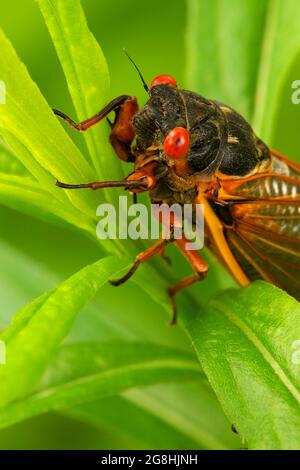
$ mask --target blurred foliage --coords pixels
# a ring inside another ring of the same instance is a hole
[[[145,102],[145,94],[135,71],[122,52],[124,46],[138,63],[147,81],[159,73],[165,72],[176,76],[179,82],[211,97],[223,99],[252,116],[261,43],[269,16],[281,33],[290,27],[291,46],[284,51],[284,36],[281,41],[280,67],[286,61],[281,87],[272,88],[278,77],[278,69],[260,70],[259,83],[277,104],[277,110],[263,102],[263,120],[256,118],[259,127],[277,148],[300,161],[300,143],[298,137],[300,108],[291,104],[291,82],[300,77],[300,64],[290,47],[300,48],[296,35],[299,15],[294,0],[283,1],[273,0],[268,3],[250,0],[242,10],[237,0],[207,2],[195,0],[177,2],[152,0],[150,8],[135,0],[104,2],[81,0],[89,26],[102,48],[110,70],[111,88],[107,89],[104,62],[83,62],[101,51],[81,48],[80,34],[87,38],[87,31],[77,31],[79,44],[71,37],[60,38],[58,29],[48,16],[48,24],[65,72],[73,102],[70,98],[63,72],[36,2],[32,0],[13,0],[1,6],[1,25],[50,106],[63,110],[73,116],[83,116],[95,103],[84,95],[84,82],[88,81],[87,87],[94,85],[98,102],[125,93],[136,95],[141,103]],[[96,261],[107,251],[124,252],[127,248],[133,256],[136,249],[130,245],[101,246],[82,234],[92,234],[93,224],[92,211],[98,196],[66,196],[52,185],[54,176],[72,178],[90,174],[93,163],[99,173],[122,172],[118,161],[105,145],[105,123],[101,130],[86,138],[66,130],[82,153],[77,150],[50,114],[26,73],[6,47],[0,60],[6,62],[15,90],[16,106],[10,110],[8,127],[17,131],[17,138],[6,131],[1,133],[17,154],[22,156],[22,164],[4,149],[0,164],[3,175],[0,186],[6,207],[1,207],[0,270],[0,324],[3,329],[15,311],[77,272],[76,276],[84,276],[84,266]],[[66,417],[47,416],[32,419],[0,433],[0,447],[21,448],[159,448],[158,435],[162,447],[179,448],[239,448],[242,444],[238,437],[231,433],[230,426],[208,382],[203,378],[192,383],[154,385],[140,389],[129,390],[116,397],[122,388],[111,389],[109,398],[90,394],[90,402],[71,408],[59,401],[57,406]],[[194,363],[196,358],[183,327],[187,328],[204,367],[210,351],[205,349],[211,332],[218,326],[218,315],[213,316],[214,307],[202,311],[207,323],[190,320],[201,308],[217,292],[235,284],[212,255],[208,254],[211,269],[205,288],[193,287],[191,293],[181,297],[182,325],[172,329],[166,328],[168,301],[160,284],[189,270],[179,255],[170,249],[175,268],[173,272],[159,260],[140,273],[135,283],[131,282],[117,291],[106,284],[77,317],[66,339],[67,343],[118,341],[135,342],[155,343],[178,354],[189,355]],[[233,411],[226,406],[217,378],[210,378],[228,416],[240,425],[240,431],[254,447],[275,445],[273,439],[262,441],[251,424],[260,417],[253,401],[244,422],[235,396],[226,399],[233,404]],[[33,374],[13,398],[25,398],[38,375],[36,363],[42,364],[45,356],[39,357],[40,346],[33,347],[30,354]],[[276,302],[283,302],[289,313],[293,307],[282,293],[274,289],[268,303],[263,307],[266,314],[276,311]],[[62,323],[49,336],[52,351],[69,328]],[[30,306],[18,314],[22,324],[21,333],[31,337],[32,325],[27,318]],[[17,420],[19,402],[7,408],[0,417],[10,423]],[[67,42],[73,46],[73,59],[83,65],[74,71],[71,61],[65,59]],[[249,344],[242,370],[247,370],[257,351]],[[46,319],[50,309],[42,307],[45,317],[38,311],[42,326],[51,330],[53,319]],[[24,122],[17,105],[24,97],[29,128],[21,127]],[[238,303],[228,306],[232,315],[243,314],[243,293]],[[294,410],[295,423],[290,420],[289,436],[295,437],[299,410]],[[276,377],[264,362],[270,379],[264,394],[269,394]],[[26,355],[14,364],[18,373],[25,368]],[[16,340],[12,349],[23,355],[24,342]],[[52,436],[60,426],[67,430],[57,442]],[[59,9],[64,21],[75,21],[65,8]],[[217,369],[210,357],[205,372],[214,374]],[[234,334],[236,327],[232,321],[224,326],[226,333]],[[39,180],[39,187],[24,169],[25,164]],[[43,122],[43,140],[39,134],[38,112]],[[242,28],[250,15],[256,16],[249,28]],[[281,397],[284,403],[292,402],[285,389]],[[61,202],[51,205],[48,191]],[[64,4],[59,0],[46,2],[49,7]],[[292,439],[278,444],[284,448],[295,443]],[[74,87],[74,75],[80,78],[80,90]],[[221,75],[218,60],[225,62],[225,73]],[[13,62],[19,73],[15,77],[9,68]],[[264,59],[274,65],[271,50]],[[15,392],[11,375],[8,394]],[[80,301],[73,312],[65,308],[72,317],[81,306]],[[238,339],[245,349],[246,337],[240,335]],[[98,167],[97,154],[103,148],[98,160],[108,167]],[[84,290],[78,289],[74,298],[74,303]],[[72,278],[61,284],[58,290],[72,282]],[[241,400],[249,383],[241,387]],[[161,277],[157,277],[154,270],[158,265]],[[22,144],[28,136],[27,152]],[[232,75],[240,79],[238,83],[231,80]],[[249,50],[246,61],[243,47]],[[18,196],[14,190],[17,184],[20,191]],[[270,394],[270,408],[275,403]],[[261,383],[253,381],[259,391]],[[291,56],[295,62],[288,68]],[[76,1],[72,13],[76,16]],[[244,30],[250,33],[240,38]],[[35,164],[37,159],[44,168]],[[144,290],[137,286],[143,282]],[[86,219],[80,216],[87,211]],[[24,12],[29,20],[24,22]],[[70,440],[70,433],[77,435]]]

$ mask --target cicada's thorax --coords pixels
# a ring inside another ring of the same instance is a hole
[[[133,124],[137,137],[134,152],[136,159],[136,170],[142,167],[149,161],[155,161],[157,165],[154,171],[157,181],[155,188],[150,191],[150,197],[153,202],[178,203],[190,203],[194,201],[201,186],[205,190],[215,185],[217,190],[219,178],[240,178],[259,172],[265,171],[271,166],[271,157],[267,146],[259,139],[255,135],[251,127],[246,120],[231,108],[221,103],[212,100],[208,100],[192,92],[162,85],[153,88],[150,99],[139,113],[134,117]],[[190,145],[189,152],[183,160],[175,160],[168,157],[163,150],[163,143],[170,130],[177,127],[183,127],[188,130],[190,137]]]

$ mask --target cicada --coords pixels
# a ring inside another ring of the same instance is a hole
[[[116,98],[95,115],[80,123],[75,122],[65,114],[57,110],[53,111],[75,129],[84,133],[114,110],[115,118],[111,126],[110,141],[119,158],[134,165],[134,169],[125,180],[72,184],[68,184],[57,181],[57,185],[66,189],[89,188],[94,190],[106,187],[122,187],[135,193],[148,191],[152,202],[160,204],[202,203],[204,207],[206,234],[206,243],[224,264],[241,287],[257,279],[263,279],[278,286],[299,299],[300,291],[300,166],[270,148],[256,135],[247,121],[231,107],[217,101],[205,98],[194,92],[181,89],[174,78],[168,75],[158,75],[148,86],[139,72],[149,98],[144,107],[139,110],[136,98],[128,95],[123,95]],[[179,281],[168,289],[173,308],[172,323],[176,318],[176,294],[196,282],[205,278],[209,267],[198,251],[187,249],[184,238],[173,240],[162,238],[151,247],[137,256],[129,272],[119,280],[110,281],[115,285],[119,285],[131,277],[141,263],[162,252],[170,241],[174,242],[193,268],[193,274]]]

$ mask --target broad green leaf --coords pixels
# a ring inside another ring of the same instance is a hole
[[[116,343],[81,343],[65,346],[60,350],[47,370],[34,394],[1,410],[0,411],[0,428],[32,416],[52,410],[75,405],[106,396],[114,395],[124,390],[156,383],[173,382],[189,380],[198,380],[200,376],[200,368],[198,363],[191,355],[166,348],[154,344],[138,343],[114,342]]]
[[[98,112],[108,103],[109,95],[109,74],[106,61],[99,45],[88,28],[83,10],[79,0],[37,0],[43,15],[66,77],[69,90],[79,121],[85,120]],[[119,179],[122,175],[121,164],[108,143],[108,135],[109,131],[106,120],[84,134],[85,139],[99,180]],[[116,192],[104,191],[107,200],[115,201]],[[101,12],[101,4],[98,11]]]
[[[229,419],[236,427],[240,435],[248,444],[251,449],[300,449],[300,381],[299,358],[300,323],[300,307],[298,302],[273,286],[262,282],[256,282],[248,287],[234,292],[229,291],[213,300],[203,312],[187,326],[202,366]]]
[[[298,0],[273,0],[268,3],[268,14],[266,22],[264,38],[262,46],[260,64],[255,101],[255,110],[253,120],[253,124],[256,131],[259,135],[270,143],[274,138],[274,127],[279,109],[282,90],[291,67],[296,59],[300,51],[300,31],[299,27],[300,19],[300,4]]]
[[[254,104],[254,98],[261,51],[261,44],[264,34],[264,24],[268,2],[264,0],[212,0],[188,0],[188,15],[186,33],[186,87],[208,98],[219,100],[231,105],[247,118],[251,120]]]
[[[114,257],[107,257],[92,265],[86,267],[64,282],[48,295],[44,294],[44,298],[35,300],[31,306],[27,306],[15,319],[11,326],[0,335],[1,340],[6,341],[7,359],[7,364],[0,367],[0,406],[2,407],[11,402],[28,394],[36,383],[60,343],[68,333],[76,315],[87,302],[91,300],[101,286],[114,274],[120,271],[128,263]],[[26,374],[23,373],[26,368]]]

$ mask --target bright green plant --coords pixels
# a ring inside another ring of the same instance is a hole
[[[115,179],[123,175],[123,167],[107,144],[107,128],[101,125],[85,134],[86,158],[72,141],[54,115],[5,35],[0,32],[0,78],[7,83],[7,104],[0,107],[1,158],[0,163],[0,202],[9,207],[49,222],[73,229],[93,240],[99,251],[100,261],[88,266],[21,309],[0,336],[7,346],[7,364],[0,367],[0,429],[47,411],[57,410],[98,426],[113,428],[139,440],[141,447],[227,449],[239,447],[277,449],[300,449],[300,367],[292,361],[294,342],[300,339],[300,308],[297,302],[279,289],[259,281],[245,289],[223,291],[234,283],[211,255],[212,277],[207,279],[207,293],[202,295],[200,286],[180,298],[180,329],[184,331],[171,333],[164,324],[158,326],[150,319],[154,310],[171,312],[165,288],[181,271],[167,268],[161,259],[143,267],[130,283],[127,293],[142,299],[143,310],[127,311],[124,319],[120,314],[124,289],[109,291],[109,295],[120,298],[119,304],[113,297],[106,305],[106,311],[100,312],[93,303],[73,324],[78,313],[98,292],[105,297],[105,282],[127,267],[142,245],[117,241],[100,242],[95,235],[95,208],[103,199],[117,204],[118,193],[109,190],[96,193],[85,191],[64,192],[54,185],[56,178],[68,182]],[[282,84],[300,47],[299,19],[300,9],[298,0],[282,1],[244,1],[232,0],[230,9],[227,0],[212,1],[190,0],[188,4],[186,86],[205,95],[220,99],[234,106],[253,122],[258,133],[268,141],[272,141]],[[79,0],[37,0],[60,60],[78,119],[83,119],[99,110],[109,99],[109,74],[103,53],[88,28]],[[89,343],[80,341],[80,331],[85,329],[92,334]],[[18,269],[25,279],[28,275],[26,263],[19,260]],[[239,438],[230,432],[230,423],[238,429]],[[240,40],[232,41],[229,31]],[[228,419],[224,417],[216,395]]]

